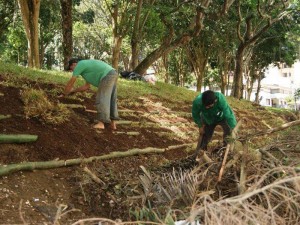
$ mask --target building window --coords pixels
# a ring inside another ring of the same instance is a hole
[[[271,94],[280,93],[280,89],[271,89]]]
[[[270,99],[266,99],[266,105],[270,105],[271,102]]]

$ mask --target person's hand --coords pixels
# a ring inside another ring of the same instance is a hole
[[[57,98],[62,98],[66,96],[64,94],[60,94]]]

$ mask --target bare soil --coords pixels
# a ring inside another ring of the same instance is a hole
[[[24,114],[24,104],[20,97],[22,89],[6,85],[6,76],[0,75],[0,115],[10,115],[12,117],[0,120],[0,134],[27,134],[38,135],[37,141],[29,143],[11,144],[0,144],[0,166],[25,162],[36,162],[56,160],[64,160],[105,155],[114,152],[123,152],[137,148],[142,150],[149,147],[163,149],[173,146],[190,143],[197,143],[197,129],[189,115],[191,111],[191,103],[184,103],[176,109],[168,108],[154,96],[141,97],[136,105],[128,106],[126,99],[119,99],[120,119],[115,132],[108,127],[103,131],[99,131],[92,128],[95,118],[94,95],[88,98],[81,94],[76,98],[63,98],[57,99],[53,92],[58,86],[53,84],[23,80],[18,81],[31,87],[44,90],[51,100],[69,105],[82,105],[82,108],[70,108],[71,112],[70,120],[59,125],[53,125],[45,123],[38,118],[26,118]],[[141,165],[150,170],[158,170],[169,165],[179,165],[187,160],[193,153],[193,146],[189,150],[184,146],[156,154],[144,154],[98,161],[85,165],[58,168],[45,170],[23,171],[10,174],[0,177],[0,224],[53,224],[55,220],[63,224],[71,224],[80,219],[86,218],[99,217],[128,221],[134,219],[128,210],[134,209],[136,200],[132,200],[138,196],[139,176],[142,172],[140,167]],[[248,116],[252,118],[247,125],[254,127],[258,130],[262,130],[266,128],[253,114],[249,114],[245,111],[235,112],[238,118]],[[84,170],[85,166],[101,180],[98,184]],[[232,184],[224,182],[223,189],[230,189]],[[219,140],[218,129],[213,139]],[[188,163],[188,167],[192,167],[194,163]]]

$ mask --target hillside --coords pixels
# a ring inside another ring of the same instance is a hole
[[[99,131],[92,128],[95,116],[94,99],[94,92],[82,93],[67,97],[58,98],[63,86],[69,75],[28,70],[3,64],[0,71],[0,113],[3,117],[0,121],[0,134],[26,134],[39,136],[36,141],[25,143],[0,143],[0,172],[7,165],[32,162],[66,162],[57,168],[45,169],[36,169],[31,167],[0,176],[0,224],[71,224],[80,219],[96,217],[115,219],[120,219],[124,221],[145,219],[145,217],[129,212],[142,208],[142,204],[147,198],[141,176],[146,173],[141,167],[156,174],[171,173],[175,170],[190,170],[200,165],[191,159],[197,142],[198,130],[191,118],[191,104],[196,93],[170,85],[159,83],[155,86],[139,82],[119,80],[119,94],[118,101],[121,119],[118,123],[116,131],[109,130]],[[300,143],[299,126],[286,130],[263,136],[264,131],[298,119],[297,115],[287,111],[270,110],[243,100],[228,98],[238,120],[243,120],[238,133],[241,137],[253,137],[246,141],[250,149],[262,148],[271,144],[287,150],[282,157],[282,150],[275,154],[278,158],[292,165],[299,165]],[[225,170],[224,177],[217,187],[211,185],[217,178],[223,156],[208,153],[215,164],[209,178],[198,187],[202,191],[218,189],[218,194],[211,195],[215,200],[224,196],[229,197],[237,195],[238,190],[233,180],[234,176],[233,171],[239,171],[236,165]],[[219,148],[222,134],[218,128],[209,147],[212,151]],[[86,159],[97,156],[108,156],[97,160],[93,160],[72,166],[67,163],[69,159]],[[253,165],[249,165],[249,174],[258,173]],[[41,99],[50,103],[44,111]],[[234,153],[230,153],[229,160],[236,158]],[[179,207],[181,203],[173,203],[172,207]],[[132,152],[127,156],[123,156],[127,151]],[[27,109],[25,103],[31,104]],[[43,110],[36,114],[39,108]],[[262,135],[255,136],[258,132]]]

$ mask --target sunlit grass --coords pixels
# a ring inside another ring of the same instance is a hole
[[[187,107],[191,108],[192,102],[199,92],[195,92],[182,87],[178,87],[174,85],[158,82],[154,85],[140,81],[125,80],[120,77],[118,81],[118,98],[122,100],[122,105],[131,106],[135,108],[142,106],[143,102],[142,98],[148,98],[155,102],[163,102],[164,106],[172,109],[173,110],[182,111],[180,107],[187,108]],[[27,68],[13,64],[0,62],[0,73],[7,78],[5,82],[12,86],[21,87],[27,84],[18,83],[19,78],[25,78],[36,81],[56,84],[65,85],[71,76],[72,73],[54,70],[43,70]],[[232,97],[226,97],[230,105],[237,110],[245,110],[254,111],[256,115],[266,113],[264,111],[258,112],[252,102],[245,100],[239,100]],[[291,115],[291,111],[284,109],[280,109],[268,107],[265,107],[266,110],[275,116],[279,114]],[[79,78],[74,86],[81,86],[85,81],[81,78]],[[96,88],[92,86],[92,90],[96,90]]]

